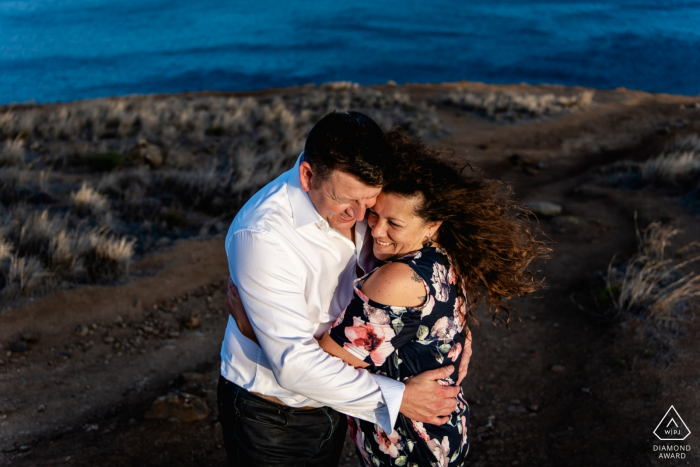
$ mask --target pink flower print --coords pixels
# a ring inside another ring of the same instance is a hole
[[[441,443],[436,439],[432,439],[428,442],[428,446],[431,451],[435,457],[437,461],[437,465],[441,467],[447,467],[449,463],[449,455],[450,451],[449,446],[449,440],[447,436],[444,436]]]
[[[332,326],[332,327],[336,327],[340,325],[343,321],[344,320],[345,312],[347,308],[345,308],[340,314]]]
[[[369,455],[366,450],[364,440],[364,433],[360,429],[357,420],[353,417],[347,417],[348,424],[350,431],[351,438],[352,438],[361,454],[364,460],[364,465],[368,466],[372,465]]]
[[[418,251],[414,251],[406,254],[407,255],[402,256],[401,259],[405,259],[410,258],[417,259],[421,257],[422,255],[422,253],[419,249]]]
[[[431,314],[433,310],[435,304],[435,300],[433,296],[429,294],[427,299],[421,310],[421,318],[422,318]]]
[[[446,378],[438,380],[437,379],[438,384],[442,386],[450,386],[454,385],[454,381],[450,378]]]
[[[461,296],[458,296],[455,301],[455,304],[453,312],[454,323],[456,324],[458,333],[462,332],[466,318],[466,308],[465,303]]]
[[[384,310],[379,308],[373,307],[367,303],[364,303],[363,306],[364,315],[368,318],[369,322],[374,324],[385,325],[390,324],[391,320],[388,312]]]
[[[457,332],[456,328],[454,325],[454,320],[445,316],[439,318],[433,326],[430,333],[431,336],[436,338],[441,341],[451,341]]]
[[[392,354],[394,350],[393,346],[388,342],[396,335],[390,325],[374,325],[371,323],[366,323],[357,317],[353,317],[353,326],[350,326],[345,329],[345,334],[350,342],[344,344],[344,348],[360,358],[364,360],[368,354],[373,362],[376,366],[382,365],[388,356]]]
[[[433,273],[431,279],[432,285],[436,292],[435,294],[435,298],[440,301],[445,302],[448,300],[450,287],[447,276],[448,272],[444,265],[436,262],[433,267]]]
[[[424,441],[429,442],[430,438],[425,428],[424,427],[422,422],[416,421],[412,421],[415,430],[418,434]]]
[[[456,275],[454,271],[454,269],[451,264],[450,265],[447,278],[448,278],[448,283],[451,284],[456,284]]]
[[[393,458],[398,457],[400,451],[403,447],[401,442],[400,444],[401,436],[394,430],[388,435],[383,429],[376,425],[374,437],[378,445],[380,450]]]
[[[456,345],[452,347],[448,353],[447,357],[453,361],[451,362],[455,362],[461,353],[462,349],[462,347],[461,343],[457,343]]]
[[[461,416],[462,432],[462,445],[466,445],[467,439],[467,421],[466,416]]]

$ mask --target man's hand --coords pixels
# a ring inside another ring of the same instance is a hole
[[[470,361],[472,354],[472,338],[471,331],[466,327],[466,337],[459,368],[458,379],[455,385],[459,386],[467,374],[468,365]]]
[[[400,409],[400,413],[413,420],[440,426],[449,420],[449,416],[456,408],[456,398],[460,391],[459,385],[451,386],[443,386],[439,384],[438,380],[450,377],[454,370],[451,365],[441,368],[424,372],[405,381],[405,388]]]
[[[229,277],[227,292],[227,302],[226,304],[229,312],[235,321],[240,332],[247,338],[259,345],[259,343],[246,313],[236,286]]]

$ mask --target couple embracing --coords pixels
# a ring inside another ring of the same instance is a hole
[[[545,251],[506,188],[498,182],[464,175],[458,168],[440,158],[439,151],[409,138],[398,130],[385,133],[368,116],[355,112],[332,112],[320,120],[311,131],[296,165],[254,195],[236,215],[225,240],[230,272],[229,307],[231,314],[222,347],[218,402],[229,466],[337,466],[348,425],[363,466],[463,466],[469,445],[469,408],[460,387],[471,353],[471,336],[465,322],[479,301],[485,301],[494,313],[502,309],[501,298],[530,293],[539,287],[527,270],[529,263]]]

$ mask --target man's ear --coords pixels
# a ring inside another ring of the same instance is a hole
[[[301,162],[299,166],[299,173],[300,183],[303,190],[307,192],[311,190],[312,186],[313,170],[308,162]]]

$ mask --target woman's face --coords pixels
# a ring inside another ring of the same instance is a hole
[[[440,224],[436,222],[427,223],[415,214],[415,209],[421,200],[420,196],[409,198],[394,194],[381,192],[377,198],[376,204],[369,211],[368,221],[373,239],[373,251],[376,258],[386,261],[399,257],[422,248],[425,241],[435,233]]]

